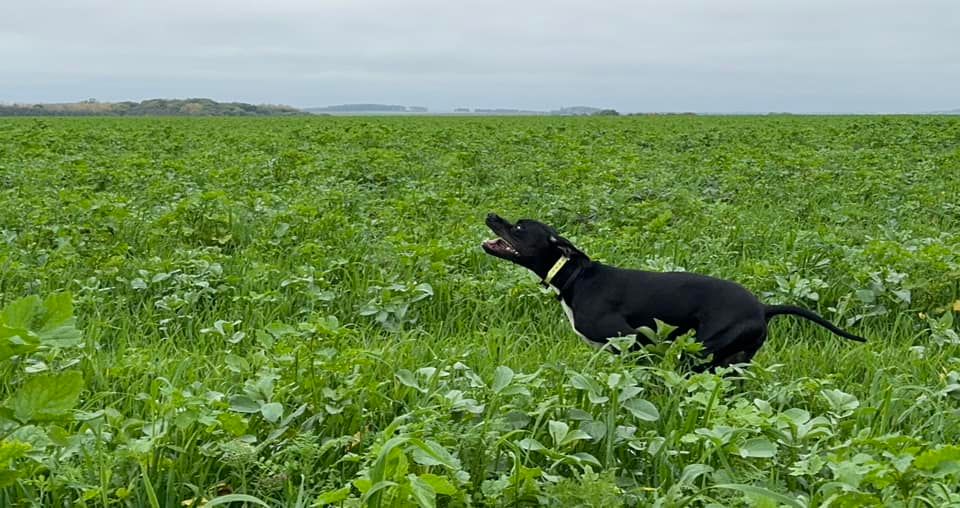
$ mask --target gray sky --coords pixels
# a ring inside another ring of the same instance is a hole
[[[271,0],[1,0],[0,5],[0,102],[68,102],[94,96],[101,101],[196,97],[305,106],[366,102],[424,105],[436,111],[460,106],[548,109],[572,105],[610,106],[622,111],[684,111],[905,112],[960,108],[960,0],[690,0],[634,1],[498,0]]]

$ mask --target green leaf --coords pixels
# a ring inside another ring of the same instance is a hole
[[[265,330],[273,336],[278,339],[286,335],[293,335],[297,334],[296,329],[292,326],[284,323],[278,322],[273,322],[265,327]]]
[[[689,464],[684,467],[679,482],[683,484],[692,484],[700,477],[711,473],[715,470],[712,466],[695,462],[694,464]]]
[[[777,452],[777,445],[765,438],[751,438],[739,447],[739,453],[741,457],[771,458],[775,456]]]
[[[416,439],[411,439],[410,442],[414,447],[412,455],[415,462],[422,465],[430,466],[443,465],[452,469],[460,469],[461,465],[460,461],[455,457],[443,446],[433,441]]]
[[[569,431],[569,426],[564,422],[551,420],[548,424],[550,434],[553,439],[555,445],[560,445],[563,441]]]
[[[415,299],[415,301],[423,298],[427,296],[434,296],[434,291],[431,285],[427,283],[422,283],[415,286],[415,290],[419,292],[423,295]]]
[[[57,425],[52,424],[47,426],[46,431],[47,436],[50,438],[51,442],[58,446],[65,447],[70,444],[71,433],[62,427]]]
[[[264,418],[271,423],[275,423],[280,420],[283,414],[283,407],[280,403],[274,402],[264,404],[260,407],[260,411]]]
[[[534,438],[525,438],[518,442],[517,444],[521,449],[531,451],[539,451],[544,450],[547,448]]]
[[[781,415],[790,421],[794,427],[804,424],[810,420],[811,416],[809,412],[805,410],[797,408],[789,408],[781,413]]]
[[[6,406],[13,410],[15,418],[22,423],[45,421],[60,418],[76,405],[80,393],[84,386],[82,374],[78,371],[67,371],[59,373],[46,373],[32,377],[21,387],[16,392]]]
[[[398,484],[385,479],[393,476],[394,471],[388,471],[387,468],[394,450],[402,454],[401,446],[405,446],[412,439],[405,436],[397,436],[389,439],[383,444],[376,459],[368,472],[368,478],[372,484],[369,490],[365,492],[361,499],[361,503],[365,503],[372,506],[379,506],[382,497],[379,491],[390,486],[395,486]],[[384,431],[385,436],[394,433],[395,426],[399,426],[401,419],[397,417]]]
[[[672,325],[655,318],[656,332],[659,338],[666,338],[670,336],[670,334],[677,330],[679,326]]]
[[[709,488],[735,490],[743,493],[762,498],[768,499],[793,508],[806,508],[803,504],[794,497],[789,496],[771,491],[765,488],[752,485],[740,484],[721,484],[712,486]]]
[[[597,468],[602,468],[602,466],[598,459],[592,455],[588,453],[584,452],[579,452],[566,456],[573,459],[579,464],[585,463],[593,466]]]
[[[0,361],[16,356],[25,355],[33,352],[39,349],[40,343],[40,337],[24,328],[14,328],[3,325],[0,325]]]
[[[64,348],[78,345],[81,341],[81,333],[75,326],[75,320],[73,316],[72,296],[66,292],[51,294],[43,302],[35,295],[19,299],[6,306],[0,314],[0,360],[13,356],[27,354],[36,350],[41,345]]]
[[[500,392],[501,395],[523,395],[530,396],[531,394],[530,390],[526,386],[518,384],[514,384],[507,387]]]
[[[862,289],[855,292],[857,297],[862,303],[867,304],[872,304],[876,302],[876,295],[872,290],[868,289]]]
[[[884,503],[880,498],[875,495],[856,491],[848,491],[833,495],[825,500],[824,505],[832,507],[843,508],[851,508],[880,507],[891,506]]]
[[[384,489],[399,485],[395,482],[387,480],[383,480],[373,484],[370,487],[361,498],[361,504],[365,504],[368,506],[380,506],[380,491]]]
[[[495,371],[493,383],[491,388],[494,393],[499,393],[511,383],[514,377],[514,372],[508,366],[498,366]]]
[[[577,389],[596,393],[598,394],[602,392],[601,386],[593,379],[578,373],[574,373],[570,379],[570,385]]]
[[[407,477],[411,490],[413,496],[418,505],[422,508],[436,508],[436,492],[431,484],[414,474],[409,474]]]
[[[172,274],[171,273],[163,272],[159,272],[154,275],[151,279],[151,283],[155,283],[164,281],[170,278]]]
[[[240,502],[249,503],[268,508],[272,508],[267,503],[256,497],[244,494],[228,494],[230,495],[219,496],[203,504],[203,508],[210,508],[221,505]]]
[[[435,490],[436,494],[452,496],[458,492],[457,487],[451,483],[449,479],[445,477],[430,473],[419,474],[419,478],[430,485]]]
[[[360,477],[352,481],[353,486],[363,495],[371,489],[373,484],[369,478],[365,477]]]
[[[859,407],[860,403],[856,397],[852,395],[836,389],[826,389],[821,392],[828,402],[831,407],[831,410],[837,413],[843,414],[851,412]]]
[[[17,470],[13,469],[4,469],[0,468],[0,489],[8,487],[15,485],[21,473]]]
[[[609,396],[601,395],[600,392],[587,391],[588,399],[591,403],[599,405],[607,403],[609,400]]]
[[[915,459],[914,464],[916,468],[927,471],[934,471],[940,468],[950,462],[956,462],[960,461],[960,446],[954,445],[947,445],[934,450],[929,450],[921,454]]]
[[[26,297],[18,299],[5,306],[0,314],[0,323],[11,328],[17,328],[29,330],[33,329],[34,320],[37,315],[41,311],[42,303],[38,295],[31,295]]]
[[[251,399],[251,398],[245,395],[236,395],[229,398],[230,410],[242,413],[256,413],[260,411],[260,403]]]
[[[243,417],[237,414],[224,412],[216,416],[224,430],[236,437],[242,436],[246,433],[248,424],[247,420]]]
[[[74,321],[72,318],[69,323],[39,331],[38,334],[43,345],[51,347],[64,348],[74,347],[82,344],[82,334],[80,330],[75,327]]]
[[[911,303],[911,297],[912,295],[910,289],[902,289],[900,290],[894,290],[893,292],[902,302],[907,304]]]
[[[43,302],[43,313],[41,317],[42,321],[40,330],[45,330],[73,322],[73,297],[70,293],[64,292],[50,294]]]
[[[249,362],[242,357],[232,353],[227,353],[224,358],[223,361],[229,370],[236,373],[242,373],[250,369]]]
[[[576,441],[592,439],[590,435],[586,432],[582,430],[576,429],[566,434],[564,438],[560,444],[565,445],[576,442]]]
[[[621,403],[631,399],[641,393],[644,390],[638,386],[625,386],[621,391],[618,397]]]
[[[591,440],[598,441],[604,438],[607,433],[607,428],[605,423],[600,421],[590,421],[581,423],[581,429],[590,436]]]
[[[12,439],[10,440],[4,440],[0,441],[0,468],[8,467],[12,461],[24,456],[33,448],[31,444]]]
[[[348,498],[351,492],[351,485],[348,484],[342,488],[321,493],[316,499],[314,505],[318,506],[322,506],[336,504]]]
[[[423,393],[426,393],[426,390],[420,387],[413,373],[406,369],[398,369],[394,376],[404,385],[415,389]]]
[[[623,407],[629,411],[637,418],[641,420],[650,422],[657,421],[660,417],[658,409],[650,402],[644,399],[632,399],[623,403]]]
[[[140,477],[143,482],[144,489],[146,492],[148,501],[149,501],[151,508],[160,508],[160,504],[147,469],[146,460],[141,460],[139,464],[140,472]]]

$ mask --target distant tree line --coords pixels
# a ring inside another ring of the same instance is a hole
[[[469,108],[459,107],[454,109],[454,113],[470,113],[492,115],[524,115],[547,116],[620,116],[619,112],[613,109],[607,109],[585,106],[572,106],[548,111],[515,109],[511,108],[476,108],[472,110]]]
[[[626,116],[695,116],[698,114],[694,112],[638,112],[634,113],[630,113]]]
[[[152,99],[139,102],[99,102],[94,99],[89,99],[76,103],[38,104],[0,104],[0,116],[290,116],[307,114],[302,111],[288,106],[274,105],[258,105],[236,102],[223,103],[204,98],[191,98],[189,99]]]
[[[375,112],[406,113],[410,112],[417,113],[423,113],[428,112],[428,108],[420,106],[411,106],[365,103],[359,104],[344,104],[320,107],[306,108],[304,111],[322,113],[340,113],[363,112]]]

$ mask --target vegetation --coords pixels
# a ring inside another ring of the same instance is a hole
[[[0,121],[0,435],[0,506],[257,506],[790,506],[943,506],[960,504],[960,343],[956,315],[960,308],[960,120],[949,117],[664,117],[604,118],[7,119]],[[686,269],[739,280],[771,302],[804,304],[872,341],[854,345],[803,321],[778,317],[754,364],[727,373],[691,375],[678,366],[692,342],[662,343],[641,354],[617,356],[588,349],[575,337],[556,302],[527,272],[481,253],[486,211],[549,221],[600,261],[658,270]]]
[[[386,104],[345,104],[329,106],[308,108],[304,111],[315,113],[340,113],[344,114],[355,113],[368,113],[372,112],[379,113],[425,113],[429,110],[426,107],[418,106],[388,105]]]
[[[97,102],[94,98],[77,103],[0,105],[0,116],[292,116],[306,114],[290,106],[267,105],[257,105],[235,102],[224,103],[202,98],[180,100],[172,99],[152,99],[139,102]]]

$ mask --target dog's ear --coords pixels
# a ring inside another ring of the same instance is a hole
[[[569,240],[557,235],[550,235],[550,242],[557,246],[557,247],[565,257],[573,259],[578,257],[587,258],[585,254],[573,245]]]

